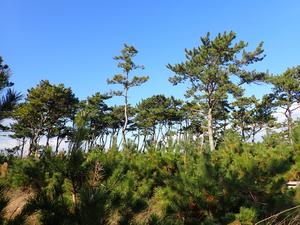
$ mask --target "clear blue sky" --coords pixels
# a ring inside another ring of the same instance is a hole
[[[168,95],[182,96],[184,92],[184,86],[172,87],[167,80],[172,73],[166,69],[166,64],[179,62],[184,59],[184,48],[191,48],[199,44],[199,37],[205,35],[209,31],[214,35],[219,32],[233,30],[237,32],[238,38],[249,42],[249,49],[253,49],[260,41],[265,41],[265,52],[267,56],[264,61],[254,66],[258,70],[268,70],[274,73],[280,73],[288,67],[299,64],[300,46],[299,42],[300,32],[300,0],[274,0],[270,1],[256,0],[247,1],[235,0],[214,0],[210,1],[198,0],[191,1],[157,0],[148,1],[134,0],[96,1],[84,0],[2,0],[0,18],[1,31],[0,40],[0,54],[11,67],[13,71],[12,79],[15,83],[15,89],[25,93],[27,89],[35,85],[42,79],[48,79],[54,83],[64,83],[67,87],[71,86],[76,95],[82,99],[98,91],[105,92],[113,87],[106,84],[106,79],[118,72],[113,56],[118,55],[124,42],[134,45],[140,51],[135,61],[145,66],[143,73],[150,76],[150,81],[142,87],[136,88],[130,92],[131,102],[135,103],[142,98],[161,93]],[[260,95],[266,91],[263,87],[253,87],[248,89],[248,93]]]

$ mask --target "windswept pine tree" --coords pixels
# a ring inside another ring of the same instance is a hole
[[[78,111],[75,117],[75,122],[76,126],[80,127],[80,128],[85,130],[83,139],[87,140],[86,149],[92,149],[98,144],[104,147],[106,144],[105,138],[109,132],[109,123],[111,118],[110,116],[112,109],[104,102],[109,99],[111,96],[103,95],[98,92],[92,96],[87,98],[87,100],[84,100],[80,103]]]
[[[178,133],[179,131],[178,126],[182,123],[183,117],[182,104],[184,103],[180,100],[176,99],[172,96],[173,97],[167,97],[163,95],[154,95],[154,96],[144,99],[138,104],[136,108],[137,114],[134,121],[135,121],[138,131],[138,135],[144,136],[143,145],[147,142],[157,145],[158,143],[162,143],[166,145],[168,141],[172,136],[172,132]]]
[[[74,116],[78,100],[75,96],[70,88],[65,88],[63,84],[55,85],[46,80],[40,82],[36,87],[29,90],[24,103],[22,103],[15,111],[13,117],[17,123],[13,126],[16,132],[22,132],[18,135],[26,135],[30,140],[29,155],[36,153],[39,141],[42,136],[46,136],[46,146],[49,146],[50,137],[56,137],[56,151],[57,153],[60,142],[65,136],[65,130],[67,129],[68,123]]]
[[[253,143],[255,140],[255,136],[266,127],[273,127],[275,124],[275,119],[273,115],[275,109],[271,99],[269,95],[264,95],[261,100],[257,99],[255,96],[247,97],[243,96],[238,98],[232,103],[233,107],[232,116],[232,124],[235,129],[241,134],[242,140],[246,142],[251,139]]]
[[[186,90],[186,97],[192,97],[201,107],[206,115],[207,123],[207,130],[209,141],[210,150],[215,150],[214,129],[214,112],[221,102],[227,99],[229,94],[231,94],[235,97],[241,96],[243,92],[242,84],[262,79],[265,73],[258,73],[253,70],[247,70],[247,66],[262,60],[264,58],[263,51],[263,43],[259,44],[254,51],[246,51],[247,43],[243,41],[235,42],[236,34],[232,31],[228,33],[224,32],[223,34],[219,33],[214,39],[211,39],[210,33],[200,39],[201,41],[201,45],[190,50],[185,50],[186,61],[174,65],[168,64],[167,68],[173,71],[176,74],[168,80],[174,85],[187,81],[192,85]],[[238,78],[239,82],[234,82],[233,77]]]
[[[271,95],[272,99],[275,100],[275,106],[283,110],[284,115],[287,121],[288,138],[291,144],[293,144],[292,133],[292,128],[293,124],[292,120],[293,112],[300,108],[299,104],[300,102],[300,66],[296,66],[298,67],[288,68],[285,72],[278,76],[274,76],[270,78],[271,83],[274,85],[273,92]]]
[[[139,86],[146,82],[149,78],[148,76],[134,76],[130,79],[129,74],[137,69],[144,69],[144,66],[138,65],[133,62],[133,57],[135,57],[138,52],[135,47],[130,45],[124,44],[124,47],[121,52],[121,55],[113,58],[117,61],[118,61],[118,68],[121,68],[122,72],[122,73],[114,75],[112,79],[107,80],[108,84],[118,84],[122,86],[122,91],[118,90],[112,91],[112,93],[111,94],[124,97],[124,122],[122,130],[122,136],[123,142],[125,145],[126,141],[126,131],[128,123],[128,105],[129,107],[128,98],[128,92],[130,88],[134,87]]]

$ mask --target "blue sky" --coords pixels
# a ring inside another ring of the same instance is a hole
[[[260,41],[264,41],[266,57],[264,61],[254,66],[258,70],[268,70],[273,73],[281,73],[288,67],[299,64],[300,46],[299,42],[300,30],[300,1],[294,0],[274,0],[270,1],[254,0],[250,1],[230,0],[226,1],[218,0],[205,1],[199,0],[190,1],[154,0],[150,1],[132,0],[99,1],[84,0],[2,0],[0,18],[1,33],[0,38],[0,54],[13,70],[12,80],[15,84],[15,89],[24,93],[31,87],[36,85],[41,79],[48,79],[54,83],[64,83],[67,87],[71,86],[76,95],[82,99],[98,91],[107,92],[113,87],[106,84],[106,79],[119,72],[112,57],[118,55],[124,42],[134,45],[139,51],[136,62],[144,65],[146,69],[142,73],[150,76],[150,81],[142,87],[135,88],[130,93],[130,102],[135,103],[142,98],[161,93],[181,97],[185,91],[184,86],[174,87],[168,82],[168,77],[173,74],[166,69],[166,63],[178,63],[184,59],[184,48],[191,48],[199,44],[199,37],[205,35],[209,31],[214,35],[220,32],[234,30],[237,34],[237,38],[249,42],[249,49],[253,49]],[[248,94],[255,94],[259,96],[268,91],[265,87],[248,87]]]

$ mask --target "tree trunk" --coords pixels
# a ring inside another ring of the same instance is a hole
[[[50,138],[47,134],[46,145],[46,147],[49,147],[49,142]]]
[[[56,155],[58,153],[59,145],[59,136],[58,134],[56,141],[56,150],[55,148]]]
[[[106,133],[103,145],[104,147],[103,146],[104,150],[107,144],[108,136],[108,135]]]
[[[246,142],[244,141],[246,141],[245,138],[246,140],[245,135],[245,129],[243,125],[242,124],[241,129],[242,141]]]
[[[33,138],[30,138],[30,140],[28,152],[28,156],[30,156],[32,154],[33,146]]]
[[[32,153],[36,156],[34,157],[38,156],[36,155],[37,151],[38,139],[39,137],[38,136],[34,136],[32,139],[32,141],[30,145],[29,152],[29,157]]]
[[[77,205],[76,195],[73,191],[72,193],[72,201],[75,206]]]
[[[49,144],[50,138],[50,129],[47,129],[46,143],[46,147],[49,147],[50,143]]]
[[[288,132],[288,136],[290,144],[293,145],[293,141],[292,130],[292,112],[290,108],[288,108],[287,111],[287,116]]]
[[[128,87],[129,86],[125,85],[125,90],[124,97],[125,101],[124,108],[124,125],[122,129],[122,137],[123,143],[125,146],[126,142],[126,132],[128,121],[128,111],[127,113],[128,109]],[[128,78],[128,73],[127,75],[127,80]]]
[[[26,140],[24,136],[22,139],[21,155],[22,156],[20,156],[22,160],[24,152],[25,142]]]
[[[253,131],[252,136],[252,143],[256,142],[255,141],[255,135],[256,135],[255,131]]]
[[[210,149],[211,151],[215,150],[214,142],[213,133],[213,129],[212,125],[213,123],[212,110],[213,109],[209,108],[208,113],[208,133],[209,143]]]
[[[201,134],[200,137],[201,138],[200,141],[200,149],[202,150],[203,149],[204,141],[204,134]]]
[[[159,125],[158,130],[157,136],[156,140],[155,149],[159,149],[158,148],[160,141],[161,138],[160,138],[162,131],[162,125]]]
[[[112,147],[114,136],[114,134],[115,132],[113,128],[110,136],[109,145],[109,149],[113,148]]]

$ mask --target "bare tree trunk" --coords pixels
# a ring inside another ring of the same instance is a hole
[[[152,131],[153,129],[152,138],[151,136],[151,141],[152,143],[150,144],[154,144],[156,141],[156,137],[155,126],[153,126]]]
[[[108,137],[107,133],[105,136],[104,143],[103,144],[105,150],[105,148],[107,143]]]
[[[143,153],[145,151],[146,143],[147,136],[145,133],[144,137],[141,149]]]
[[[210,149],[211,151],[215,150],[214,142],[213,133],[213,129],[212,125],[213,123],[212,110],[213,109],[209,108],[208,113],[208,133],[209,143]]]
[[[20,158],[21,156],[21,160],[23,158],[25,143],[26,139],[24,136],[22,139],[21,155]]]
[[[30,140],[28,152],[28,156],[30,156],[32,154],[33,146],[33,138],[30,138]]]
[[[245,130],[243,122],[241,128],[242,139],[245,143],[246,140],[245,139]]]
[[[125,84],[124,89],[124,102],[125,100],[124,109],[124,125],[122,129],[122,136],[124,146],[126,143],[126,132],[128,121],[128,84],[129,83]],[[127,72],[126,77],[127,83],[128,81],[128,74]]]
[[[204,134],[201,134],[200,137],[201,138],[200,143],[200,149],[202,150],[203,149],[204,141]]]
[[[112,132],[110,136],[110,138],[109,142],[110,140],[109,145],[109,149],[113,148],[112,147],[114,137],[115,131],[116,130],[112,129]]]
[[[160,141],[161,138],[160,138],[162,131],[162,125],[159,125],[158,130],[158,132],[156,140],[155,149],[159,149],[158,148]]]
[[[288,108],[287,111],[287,118],[288,132],[288,136],[290,144],[293,145],[293,141],[292,130],[292,112],[290,108]]]
[[[46,147],[49,147],[50,136],[49,132],[50,134],[50,129],[47,129],[46,143]]]
[[[140,147],[139,149],[140,143],[140,133],[138,129],[137,136],[137,148],[139,151]]]
[[[46,147],[49,147],[49,140],[50,140],[49,136],[47,136],[46,143]]]
[[[38,141],[38,136],[34,136],[31,141],[29,149],[29,151],[28,155],[30,156],[32,153],[36,156]]]
[[[256,142],[255,141],[255,138],[256,132],[254,131],[252,131],[252,143]]]
[[[72,201],[75,206],[77,205],[77,200],[76,195],[73,191],[72,194]]]
[[[58,134],[56,141],[56,150],[55,148],[56,155],[58,153],[59,145],[60,144],[59,141],[59,136]]]

